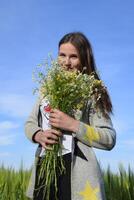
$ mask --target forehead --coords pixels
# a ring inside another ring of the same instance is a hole
[[[59,52],[70,53],[78,54],[78,52],[76,48],[73,44],[69,43],[66,43],[62,44],[59,48]]]

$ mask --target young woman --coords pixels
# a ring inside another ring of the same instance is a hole
[[[43,200],[43,190],[37,191],[37,180],[40,163],[42,156],[42,147],[45,149],[50,149],[52,144],[57,143],[59,137],[64,137],[64,141],[63,141],[65,149],[62,153],[66,169],[66,173],[58,177],[58,200],[105,200],[105,196],[103,179],[100,168],[95,155],[93,148],[97,148],[105,150],[110,150],[115,146],[116,136],[110,117],[110,113],[112,113],[112,105],[107,91],[106,90],[105,97],[101,100],[100,109],[95,109],[92,101],[89,101],[83,110],[82,109],[81,119],[77,120],[64,113],[57,109],[49,110],[49,102],[39,99],[33,109],[25,125],[25,131],[27,136],[31,141],[39,144],[36,154],[35,164],[33,168],[32,174],[27,194],[31,198],[35,200]],[[97,80],[99,77],[97,73],[91,45],[85,35],[79,32],[74,32],[65,35],[60,41],[59,44],[58,55],[60,64],[65,66],[67,70],[72,70],[77,69],[82,72],[88,74],[95,72]],[[50,200],[55,200],[53,184],[51,190]],[[61,132],[51,128],[51,126],[60,129]]]

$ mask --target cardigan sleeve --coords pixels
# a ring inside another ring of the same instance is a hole
[[[100,111],[92,111],[95,109],[90,109],[89,116],[88,114],[89,119],[90,120],[88,120],[90,124],[85,123],[81,121],[80,122],[79,128],[75,135],[76,138],[83,143],[91,147],[93,147],[106,150],[111,150],[114,146],[116,142],[116,133],[114,128],[113,127],[112,122],[110,116],[109,117],[105,117]]]
[[[40,99],[38,99],[33,108],[32,111],[29,116],[26,122],[25,123],[25,133],[27,137],[30,141],[35,143],[34,139],[33,138],[36,133],[41,130],[43,129],[39,126],[39,118],[38,120],[39,111]]]

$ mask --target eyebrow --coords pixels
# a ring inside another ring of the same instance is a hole
[[[66,54],[62,52],[58,52],[58,54],[63,55],[64,55]]]
[[[69,55],[72,56],[77,56],[78,58],[78,54],[77,53],[73,53]],[[58,52],[58,55],[65,55],[65,53],[63,52]]]

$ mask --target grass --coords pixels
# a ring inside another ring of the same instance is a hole
[[[120,163],[119,168],[119,172],[117,173],[113,173],[110,168],[110,166],[105,170],[103,170],[104,180],[105,187],[107,200],[134,200],[134,174],[129,165],[128,170],[123,169],[125,168]],[[0,200],[28,200],[28,198],[26,198],[25,193],[28,183],[30,176],[31,170],[25,170],[24,171],[23,166],[21,163],[20,169],[17,171],[12,168],[5,168],[4,165],[0,165]]]
[[[23,165],[21,164],[20,170],[16,171],[12,168],[6,168],[2,165],[0,168],[0,200],[28,200],[28,198],[26,198],[25,193],[28,183],[30,176],[30,170],[25,170],[23,169]]]
[[[120,164],[119,167],[119,173],[112,173],[110,169],[110,166],[108,166],[107,170],[103,172],[104,174],[104,178],[105,188],[107,200],[134,200],[134,174],[129,165],[127,172],[124,168],[122,164]]]

